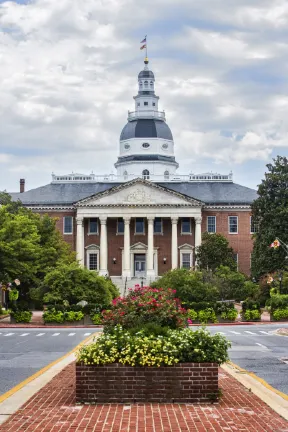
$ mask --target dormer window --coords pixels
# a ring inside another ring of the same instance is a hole
[[[142,171],[142,178],[146,180],[147,180],[151,177],[150,176],[149,170],[146,169]]]
[[[148,81],[144,81],[144,87],[147,88],[148,88]]]

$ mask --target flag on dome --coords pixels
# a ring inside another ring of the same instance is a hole
[[[276,239],[276,240],[271,243],[270,248],[278,249],[276,248],[280,247],[280,243],[279,240]]]
[[[147,36],[145,36],[145,38],[139,43],[143,44],[146,44],[146,40]]]
[[[139,48],[141,49],[139,50],[144,50],[142,49],[146,48],[146,44],[145,44]]]

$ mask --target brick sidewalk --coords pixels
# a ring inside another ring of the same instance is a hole
[[[47,385],[26,403],[22,408],[0,427],[0,432],[14,432],[18,431],[35,432],[131,432],[225,432],[233,431],[254,432],[288,432],[288,423],[273,411],[259,399],[223,371],[220,369],[220,386],[223,392],[221,402],[214,405],[208,404],[195,405],[189,404],[143,404],[121,405],[114,404],[100,405],[75,405],[75,364],[70,364]]]

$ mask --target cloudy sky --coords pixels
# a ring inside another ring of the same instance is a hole
[[[127,110],[134,108],[133,97],[137,90],[137,75],[143,65],[143,53],[139,49],[141,39],[148,33],[150,66],[156,76],[156,92],[160,97],[160,107],[166,110],[167,122],[172,130],[180,173],[215,171],[226,173],[233,170],[235,182],[254,187],[261,181],[267,163],[278,154],[287,155],[288,151],[288,29],[288,0],[147,0],[143,2],[132,0],[32,0],[0,1],[0,190],[18,191],[20,178],[26,178],[27,189],[50,183],[52,170],[57,174],[76,172],[104,174],[112,172],[117,157],[120,132],[126,122]]]

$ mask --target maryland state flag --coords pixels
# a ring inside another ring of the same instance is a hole
[[[146,48],[146,44],[145,44],[139,48],[141,49],[139,50],[144,50],[142,49]]]
[[[270,245],[270,248],[272,248],[276,249],[280,247],[280,243],[279,240],[275,239],[277,240],[273,241]]]

